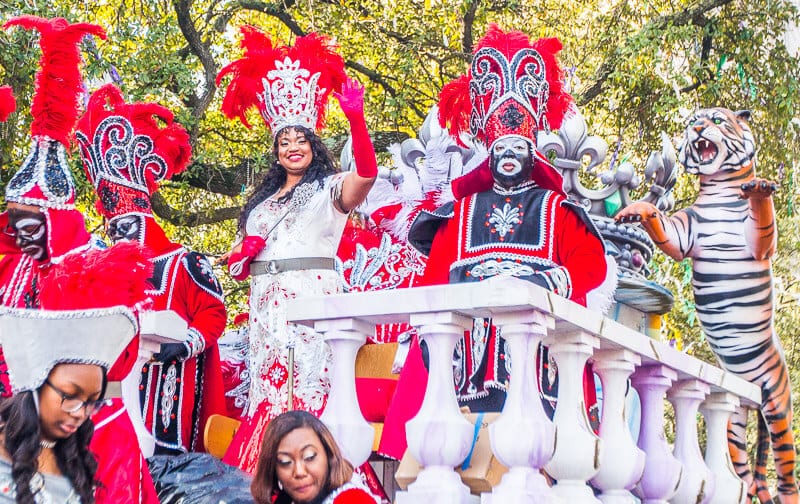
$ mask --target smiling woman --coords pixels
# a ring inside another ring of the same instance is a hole
[[[350,211],[363,202],[377,175],[377,163],[363,114],[364,88],[345,74],[344,61],[328,37],[316,33],[301,37],[290,47],[273,44],[269,37],[255,27],[243,27],[245,56],[226,65],[217,78],[232,75],[221,107],[226,115],[247,124],[246,111],[256,107],[272,133],[274,162],[243,207],[238,222],[238,237],[228,258],[228,270],[233,278],[242,282],[251,276],[248,360],[252,377],[242,424],[222,461],[252,473],[255,469],[265,426],[276,416],[289,410],[300,409],[319,415],[324,407],[329,387],[327,370],[332,357],[320,334],[309,327],[290,325],[286,319],[286,304],[288,299],[332,294],[341,291],[339,275],[334,268],[336,254]],[[323,126],[329,94],[334,94],[351,126],[356,171],[340,173],[317,132]]]
[[[278,416],[268,424],[264,436],[259,459],[251,490],[257,504],[375,504],[376,500],[363,487],[351,482],[354,468],[343,458],[339,448],[326,426],[314,416],[304,411],[291,411]]]

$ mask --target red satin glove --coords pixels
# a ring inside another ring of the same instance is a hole
[[[468,173],[457,178],[451,181],[451,190],[456,200],[460,199],[466,196],[482,192],[492,188],[494,181],[489,165],[489,158],[487,157],[481,164]]]
[[[377,162],[372,142],[368,132],[363,112],[364,102],[364,88],[356,79],[348,79],[343,85],[340,93],[333,93],[339,102],[342,110],[350,123],[351,129],[353,155],[358,175],[365,178],[375,178],[378,173]]]
[[[244,238],[241,244],[241,250],[238,252],[232,252],[228,260],[228,271],[235,280],[240,281],[245,281],[250,274],[249,267],[254,258],[265,248],[266,244],[265,240],[261,236],[253,235]]]

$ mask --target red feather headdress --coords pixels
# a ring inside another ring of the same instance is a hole
[[[105,32],[100,26],[83,23],[71,24],[62,18],[48,19],[27,15],[12,18],[4,24],[4,28],[18,26],[28,29],[37,29],[40,33],[39,45],[41,49],[40,68],[37,73],[31,108],[33,119],[31,126],[33,141],[30,154],[6,187],[6,201],[49,208],[74,209],[75,187],[66,159],[66,150],[79,113],[79,100],[82,90],[82,80],[79,67],[81,58],[78,46],[84,36],[90,34],[105,39]]]
[[[99,199],[97,203],[98,212],[108,218],[131,213],[151,214],[150,195],[158,190],[160,181],[167,180],[186,169],[192,156],[188,133],[180,124],[174,121],[173,113],[168,109],[155,103],[126,103],[120,90],[111,83],[99,88],[91,97],[86,111],[78,123],[76,137],[80,147],[86,173],[96,190]]]
[[[8,118],[8,116],[16,110],[16,101],[13,93],[13,89],[9,86],[2,86],[0,89],[0,122],[5,122]]]
[[[266,124],[275,136],[285,127],[302,126],[314,131],[324,127],[325,110],[331,91],[339,91],[346,78],[343,58],[336,52],[337,48],[326,35],[313,33],[298,38],[293,46],[275,46],[268,36],[253,26],[243,26],[241,46],[244,50],[244,56],[224,67],[217,76],[217,86],[225,75],[231,74],[232,78],[223,99],[222,110],[227,117],[240,119],[245,126],[251,127],[245,115],[253,106],[258,108]]]
[[[475,47],[472,64],[468,73],[445,85],[440,94],[439,107],[440,124],[448,129],[459,142],[461,133],[469,133],[489,147],[497,138],[511,134],[526,137],[535,143],[537,130],[544,128],[558,128],[572,99],[562,86],[563,72],[555,57],[562,47],[557,38],[540,39],[532,43],[527,35],[518,31],[504,32],[496,24],[491,24],[486,34]]]

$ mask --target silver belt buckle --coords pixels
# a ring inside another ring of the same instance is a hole
[[[265,267],[266,272],[273,275],[278,273],[279,272],[277,264],[278,263],[274,260],[270,260],[266,262]]]

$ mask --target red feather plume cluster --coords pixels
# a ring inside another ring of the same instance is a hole
[[[251,127],[246,117],[247,111],[254,107],[258,107],[264,117],[265,109],[261,97],[264,91],[264,80],[269,81],[268,73],[276,68],[276,62],[282,62],[287,58],[296,62],[311,75],[320,74],[317,84],[319,90],[314,98],[314,106],[318,112],[316,126],[317,131],[324,127],[325,111],[330,93],[334,91],[338,92],[347,78],[343,58],[335,51],[339,48],[326,35],[313,33],[297,38],[293,46],[274,45],[269,36],[254,26],[241,26],[242,38],[240,45],[244,50],[243,57],[226,65],[217,75],[216,82],[218,86],[227,74],[232,76],[223,99],[221,109],[228,118],[238,118],[247,128]]]
[[[152,171],[148,171],[144,174],[150,195],[158,190],[160,180],[168,180],[173,176],[182,172],[188,167],[192,152],[189,136],[183,126],[174,121],[174,114],[167,108],[155,103],[126,103],[120,90],[114,84],[106,84],[92,94],[86,109],[77,126],[88,138],[92,138],[95,131],[102,121],[111,116],[120,116],[125,118],[131,123],[135,135],[145,135],[153,141],[155,153],[161,156],[167,163],[168,171],[164,177],[157,179]]]
[[[475,46],[473,53],[485,47],[491,47],[499,51],[510,61],[516,53],[523,49],[534,49],[540,54],[545,66],[545,77],[549,86],[549,96],[545,113],[549,126],[554,129],[559,128],[566,112],[572,102],[572,97],[565,91],[563,86],[564,72],[560,66],[556,56],[563,46],[558,38],[544,38],[531,43],[527,34],[519,31],[505,32],[492,22],[485,34]],[[441,126],[447,128],[456,139],[462,133],[470,133],[470,119],[472,108],[469,91],[471,71],[445,85],[439,95],[439,118]]]
[[[40,32],[39,44],[41,49],[40,68],[36,76],[35,89],[31,106],[32,121],[31,132],[33,137],[46,136],[58,141],[67,146],[79,114],[79,99],[82,88],[82,80],[79,67],[81,57],[78,45],[85,35],[90,34],[106,39],[105,29],[97,25],[85,23],[71,24],[63,18],[47,19],[29,15],[24,15],[12,18],[4,24],[3,28],[18,26],[29,30],[35,29]]]
[[[93,249],[84,253],[69,254],[59,263],[53,265],[47,275],[42,279],[40,294],[41,308],[51,310],[81,310],[111,307],[121,305],[132,307],[146,299],[145,291],[152,288],[149,281],[153,271],[152,254],[143,246],[135,242],[121,242],[105,250]]]
[[[16,110],[16,101],[13,93],[13,89],[9,86],[2,86],[0,89],[0,122],[5,122],[8,118],[8,116]]]

